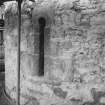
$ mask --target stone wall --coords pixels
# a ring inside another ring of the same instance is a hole
[[[22,14],[22,20],[21,53],[21,105],[70,105],[88,105],[105,104],[105,68],[104,64],[105,60],[105,56],[104,52],[105,46],[105,4],[104,0],[77,0],[79,1],[73,0],[46,0],[42,1],[37,1],[34,5],[34,2],[31,6],[23,5]],[[6,83],[6,91],[15,101],[16,97],[16,84],[17,62],[17,35],[18,37],[17,28],[17,11],[13,8],[17,6],[15,2],[6,12],[6,20],[5,43],[5,57],[6,73],[5,71],[6,77],[5,79]],[[38,48],[39,44],[38,21],[37,23],[39,17],[45,17],[47,24],[45,31],[45,75],[42,77],[38,76],[38,63],[39,65],[38,57],[39,52]]]

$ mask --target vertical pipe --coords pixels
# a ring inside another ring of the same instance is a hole
[[[17,58],[17,96],[16,105],[20,105],[20,49],[21,35],[21,0],[18,0],[18,45]]]

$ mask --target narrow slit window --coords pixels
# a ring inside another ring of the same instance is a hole
[[[38,75],[40,76],[44,76],[44,38],[45,28],[46,22],[45,18],[41,17],[40,17],[38,21],[39,23],[39,68]]]

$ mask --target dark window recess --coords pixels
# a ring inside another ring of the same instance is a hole
[[[2,19],[0,19],[0,72],[4,72],[5,71],[5,67],[4,56],[4,46],[3,41],[4,43],[3,36],[3,32],[4,24],[4,20]]]
[[[45,29],[46,21],[43,17],[40,17],[38,21],[39,23],[39,68],[38,75],[40,76],[44,76],[44,33]]]

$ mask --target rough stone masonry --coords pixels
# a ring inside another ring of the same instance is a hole
[[[105,0],[38,0],[34,3],[30,2],[30,4],[28,0],[22,3],[22,9],[21,44],[21,105],[105,105]],[[17,17],[17,2],[10,2],[8,8],[6,8],[5,13],[6,29],[4,33],[5,47],[5,79],[6,91],[15,102],[16,98],[16,84],[17,62],[17,42],[18,32],[17,34],[18,29],[17,24],[18,26]],[[39,35],[40,33],[38,20],[41,18],[45,19],[46,25],[44,31],[44,76],[38,76],[39,64]]]

